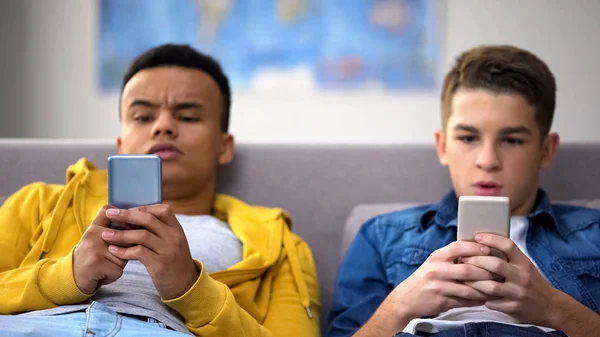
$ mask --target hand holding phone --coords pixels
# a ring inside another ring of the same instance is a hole
[[[81,292],[91,295],[100,286],[109,284],[117,280],[122,276],[123,271],[128,261],[115,256],[107,252],[107,244],[101,237],[103,232],[109,227],[111,222],[106,213],[110,206],[105,204],[100,210],[81,238],[74,250],[73,255],[73,275],[75,283]]]
[[[141,206],[162,203],[162,174],[161,159],[156,155],[113,155],[108,158],[108,200],[109,204],[120,209],[128,209]],[[112,221],[110,228],[119,229],[131,229],[136,227],[131,225]]]
[[[510,238],[510,218],[511,214],[510,207],[510,201],[508,197],[472,196],[462,196],[459,198],[458,215],[458,224],[457,239],[461,241],[474,241],[475,234],[483,232],[492,233]],[[504,253],[492,247],[490,255],[499,257],[506,260]]]

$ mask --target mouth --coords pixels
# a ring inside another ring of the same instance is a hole
[[[478,182],[474,184],[473,185],[473,186],[475,190],[475,194],[479,196],[499,196],[502,190],[503,186],[497,183],[493,182],[481,181],[483,182]]]
[[[154,154],[159,156],[163,160],[168,160],[176,158],[182,155],[183,153],[179,148],[174,145],[170,144],[156,144],[150,148],[147,152],[147,154]]]

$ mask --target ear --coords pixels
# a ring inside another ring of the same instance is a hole
[[[227,133],[223,133],[220,147],[220,151],[218,161],[219,165],[224,165],[228,164],[232,162],[234,157],[234,152],[235,144],[234,138],[231,134]]]
[[[440,162],[443,166],[448,166],[447,150],[446,133],[441,129],[440,129],[435,132],[435,140],[438,157],[438,158]]]
[[[116,142],[117,154],[122,154],[122,140],[120,135],[118,138],[117,136]]]
[[[542,154],[540,164],[540,169],[545,169],[549,167],[553,161],[558,151],[560,142],[558,133],[551,133],[544,139],[542,146]]]

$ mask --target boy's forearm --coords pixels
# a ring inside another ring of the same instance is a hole
[[[56,259],[42,259],[32,266],[22,267],[0,273],[0,283],[3,292],[6,296],[0,301],[0,315],[11,315],[30,311],[47,309],[62,305],[79,303],[92,296],[81,292],[75,282],[72,270],[72,250],[69,255]]]
[[[550,327],[563,331],[570,337],[584,337],[597,335],[600,330],[600,315],[564,293],[560,292],[558,303],[554,308],[555,314],[550,323]]]

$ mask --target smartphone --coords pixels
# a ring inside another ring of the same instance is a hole
[[[510,238],[510,218],[511,214],[510,207],[510,200],[508,197],[474,196],[460,196],[459,201],[458,210],[457,239],[463,241],[475,241],[474,236],[478,233],[484,232],[496,234]],[[502,252],[496,249],[492,248],[490,254],[501,258],[506,259]]]
[[[128,209],[140,206],[162,203],[162,168],[160,156],[155,155],[113,155],[108,158],[108,200],[109,204],[122,209]],[[110,228],[123,229],[130,229],[135,227],[128,224],[113,222]]]

